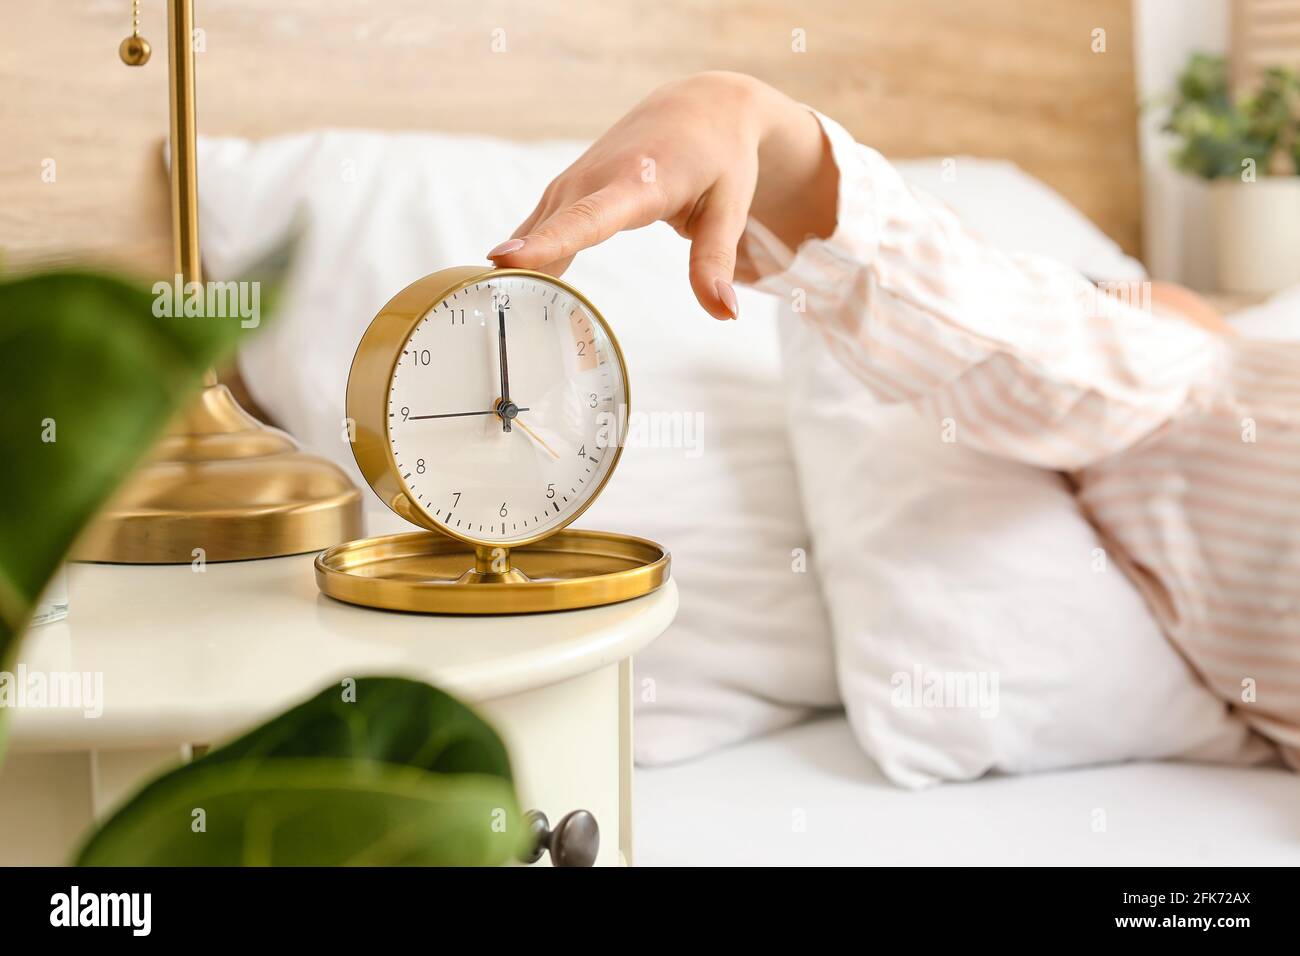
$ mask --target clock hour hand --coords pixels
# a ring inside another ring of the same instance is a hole
[[[505,309],[498,306],[498,344],[501,396],[499,403],[501,407],[507,407],[512,405],[509,392]],[[502,415],[503,431],[507,432],[511,431],[511,420],[512,416]]]

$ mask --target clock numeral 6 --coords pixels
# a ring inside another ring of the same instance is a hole
[[[499,510],[499,516],[503,518],[507,517],[508,513],[507,509],[506,502],[503,502]]]

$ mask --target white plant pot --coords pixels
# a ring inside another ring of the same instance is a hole
[[[1217,289],[1228,293],[1270,294],[1300,282],[1300,176],[1261,177],[1254,182],[1242,182],[1235,179],[1215,180],[1211,186],[1216,255]]]

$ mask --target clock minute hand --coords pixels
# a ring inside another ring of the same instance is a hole
[[[511,405],[509,390],[507,350],[505,312],[504,308],[498,307],[499,361],[501,392],[500,405],[505,406]],[[502,415],[503,431],[511,432],[511,417]]]

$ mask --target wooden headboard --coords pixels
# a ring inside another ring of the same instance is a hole
[[[520,138],[596,135],[652,87],[668,79],[707,68],[736,69],[761,77],[840,120],[862,140],[893,156],[977,155],[1010,158],[1063,193],[1132,253],[1139,245],[1139,187],[1130,0],[447,0],[384,0],[380,4],[329,0],[196,0],[199,132],[259,136],[325,125],[486,132]],[[9,266],[73,257],[112,260],[151,274],[170,273],[167,203],[159,146],[167,131],[165,0],[143,0],[142,34],[154,44],[154,60],[137,70],[120,63],[116,47],[129,30],[130,0],[0,0],[9,37],[0,54],[0,248]]]

